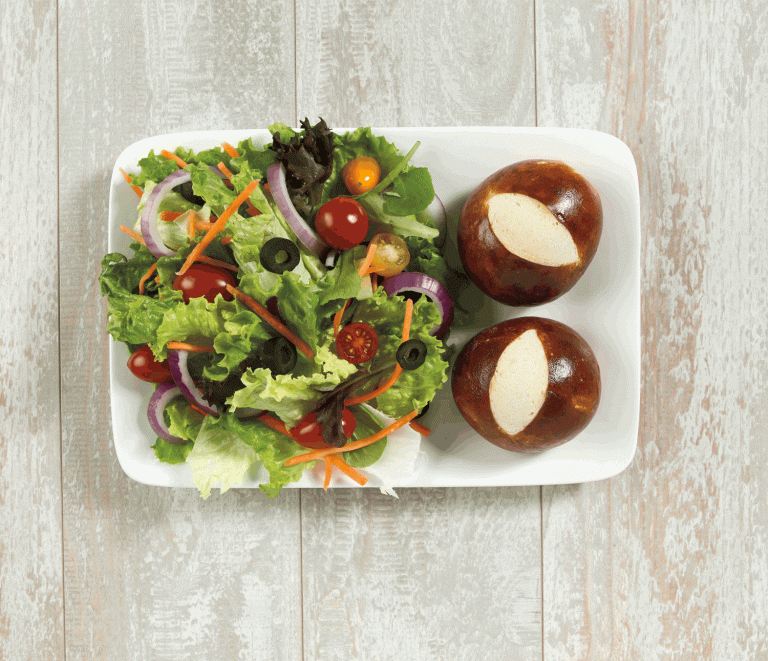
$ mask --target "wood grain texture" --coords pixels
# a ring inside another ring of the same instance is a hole
[[[761,174],[768,166],[768,48],[762,36],[768,26],[768,12],[762,2],[573,3],[564,11],[561,3],[537,0],[538,117],[541,125],[573,125],[613,132],[630,144],[639,168],[643,217],[643,402],[638,453],[628,471],[608,481],[577,487],[544,488],[544,659],[696,659],[768,659],[766,571],[767,524],[766,433],[768,281],[768,234],[763,208],[768,188]]]
[[[301,659],[300,523],[297,492],[287,492],[278,502],[269,502],[257,491],[235,491],[203,502],[195,491],[146,487],[128,479],[117,464],[110,429],[105,307],[95,278],[106,247],[108,190],[113,163],[124,147],[140,138],[174,131],[261,126],[280,118],[294,119],[292,4],[234,5],[195,2],[89,3],[75,0],[59,4],[59,52],[61,144],[60,175],[62,316],[61,357],[64,507],[64,561],[67,659],[281,659]]]
[[[0,4],[0,195],[5,207],[0,238],[0,262],[3,268],[3,285],[0,291],[1,331],[0,336],[0,659],[63,658],[63,626],[59,398],[58,385],[59,369],[56,158],[56,2],[10,0]]]
[[[540,504],[538,488],[509,488],[505,489],[401,489],[398,500],[371,490],[342,490],[327,494],[302,493],[304,620],[306,659],[418,659],[422,660],[541,659],[540,566]]]
[[[491,13],[479,3],[467,0],[451,3],[450,8],[434,0],[416,3],[399,0],[388,4],[369,0],[344,0],[297,1],[297,105],[299,117],[323,115],[332,126],[402,126],[529,125],[534,124],[533,0],[493,3]]]
[[[541,659],[540,570],[540,507],[539,488],[513,489],[405,489],[396,501],[373,490],[302,491],[302,544],[304,599],[304,646],[306,659]],[[299,117],[322,115],[335,126],[528,125],[534,124],[533,7],[531,2],[495,4],[493,17],[473,3],[406,3],[344,2],[301,2],[297,6],[297,92]]]

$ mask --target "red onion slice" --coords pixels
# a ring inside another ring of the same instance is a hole
[[[282,163],[274,163],[268,167],[267,178],[273,198],[279,210],[289,225],[296,234],[299,241],[309,250],[322,260],[331,248],[325,243],[299,214],[291,201],[287,186],[285,168]]]
[[[141,218],[141,232],[147,247],[155,257],[170,256],[177,252],[169,248],[163,243],[157,223],[160,204],[167,193],[177,186],[191,180],[191,173],[179,169],[171,174],[153,188],[142,211]]]
[[[151,427],[157,436],[171,443],[178,444],[186,444],[186,440],[171,434],[165,422],[163,415],[165,409],[168,403],[177,396],[182,394],[180,389],[174,383],[160,383],[150,398],[147,411],[148,420]]]
[[[202,410],[213,415],[219,415],[219,410],[217,406],[208,402],[195,384],[189,372],[187,364],[188,360],[189,352],[184,350],[169,350],[168,354],[169,368],[176,384],[184,396]]]
[[[325,259],[325,265],[329,270],[334,268],[340,256],[341,251],[337,250],[332,250],[328,252],[328,253]]]
[[[435,194],[433,200],[426,209],[427,212],[435,223],[435,225],[439,232],[436,242],[439,248],[443,246],[447,235],[447,216],[444,205],[440,198]]]
[[[384,280],[383,286],[386,292],[390,297],[396,294],[408,291],[416,292],[427,295],[437,307],[441,316],[441,321],[430,330],[430,334],[440,338],[444,336],[452,324],[454,316],[454,307],[451,297],[443,285],[438,281],[430,276],[421,273],[403,272]]]

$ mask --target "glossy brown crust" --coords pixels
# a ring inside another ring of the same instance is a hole
[[[571,440],[584,429],[593,417],[600,400],[600,373],[598,364],[591,349],[583,338],[565,324],[538,317],[523,317],[496,324],[478,334],[467,343],[457,357],[452,374],[452,386],[454,401],[467,422],[485,439],[506,450],[518,452],[534,452],[550,448]],[[498,426],[491,412],[489,386],[501,354],[512,341],[528,329],[535,329],[544,347],[549,369],[549,382],[544,404],[536,416],[524,430],[513,436],[508,434]]]
[[[570,289],[582,275],[596,253],[602,229],[602,208],[598,192],[590,183],[569,166],[559,161],[531,160],[516,163],[501,169],[486,179],[469,197],[462,210],[458,225],[458,248],[463,265],[473,282],[491,298],[509,305],[539,305],[555,299]],[[579,254],[579,263],[555,267],[536,264],[510,253],[495,236],[488,218],[488,202],[491,197],[503,193],[519,193],[533,198],[544,204],[571,233]]]

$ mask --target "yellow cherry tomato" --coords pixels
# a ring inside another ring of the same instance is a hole
[[[365,156],[361,156],[350,161],[342,168],[342,178],[347,189],[352,195],[359,195],[372,189],[379,183],[381,175],[381,170],[377,161],[371,157]]]
[[[371,270],[381,276],[386,277],[390,277],[403,271],[410,260],[410,253],[403,239],[396,235],[385,233],[375,235],[370,242],[376,244],[376,251],[371,264]]]

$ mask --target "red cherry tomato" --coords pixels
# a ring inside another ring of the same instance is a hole
[[[368,232],[369,220],[367,213],[360,203],[351,198],[342,196],[331,199],[319,209],[315,217],[315,229],[320,236],[330,247],[342,250],[351,248],[361,243]]]
[[[184,300],[187,304],[191,298],[205,297],[206,301],[213,302],[217,294],[221,294],[225,300],[230,301],[234,298],[226,289],[227,284],[236,287],[238,283],[234,274],[230,271],[203,263],[194,263],[184,274],[176,277],[173,286],[175,290],[182,291]]]
[[[372,327],[365,323],[361,322],[356,322],[345,326],[339,331],[336,340],[336,344],[339,354],[350,363],[357,364],[365,362],[373,358],[378,350],[379,341],[377,333]]]
[[[316,413],[312,412],[304,417],[290,432],[294,440],[301,445],[310,449],[321,449],[331,447],[323,441],[321,425],[317,421]],[[345,438],[349,439],[354,432],[356,425],[356,420],[353,413],[346,407],[342,414],[342,428]]]
[[[160,361],[156,360],[152,351],[148,345],[144,345],[135,351],[130,357],[127,363],[129,369],[136,377],[144,381],[155,383],[172,382],[173,378],[169,369],[168,360]]]

